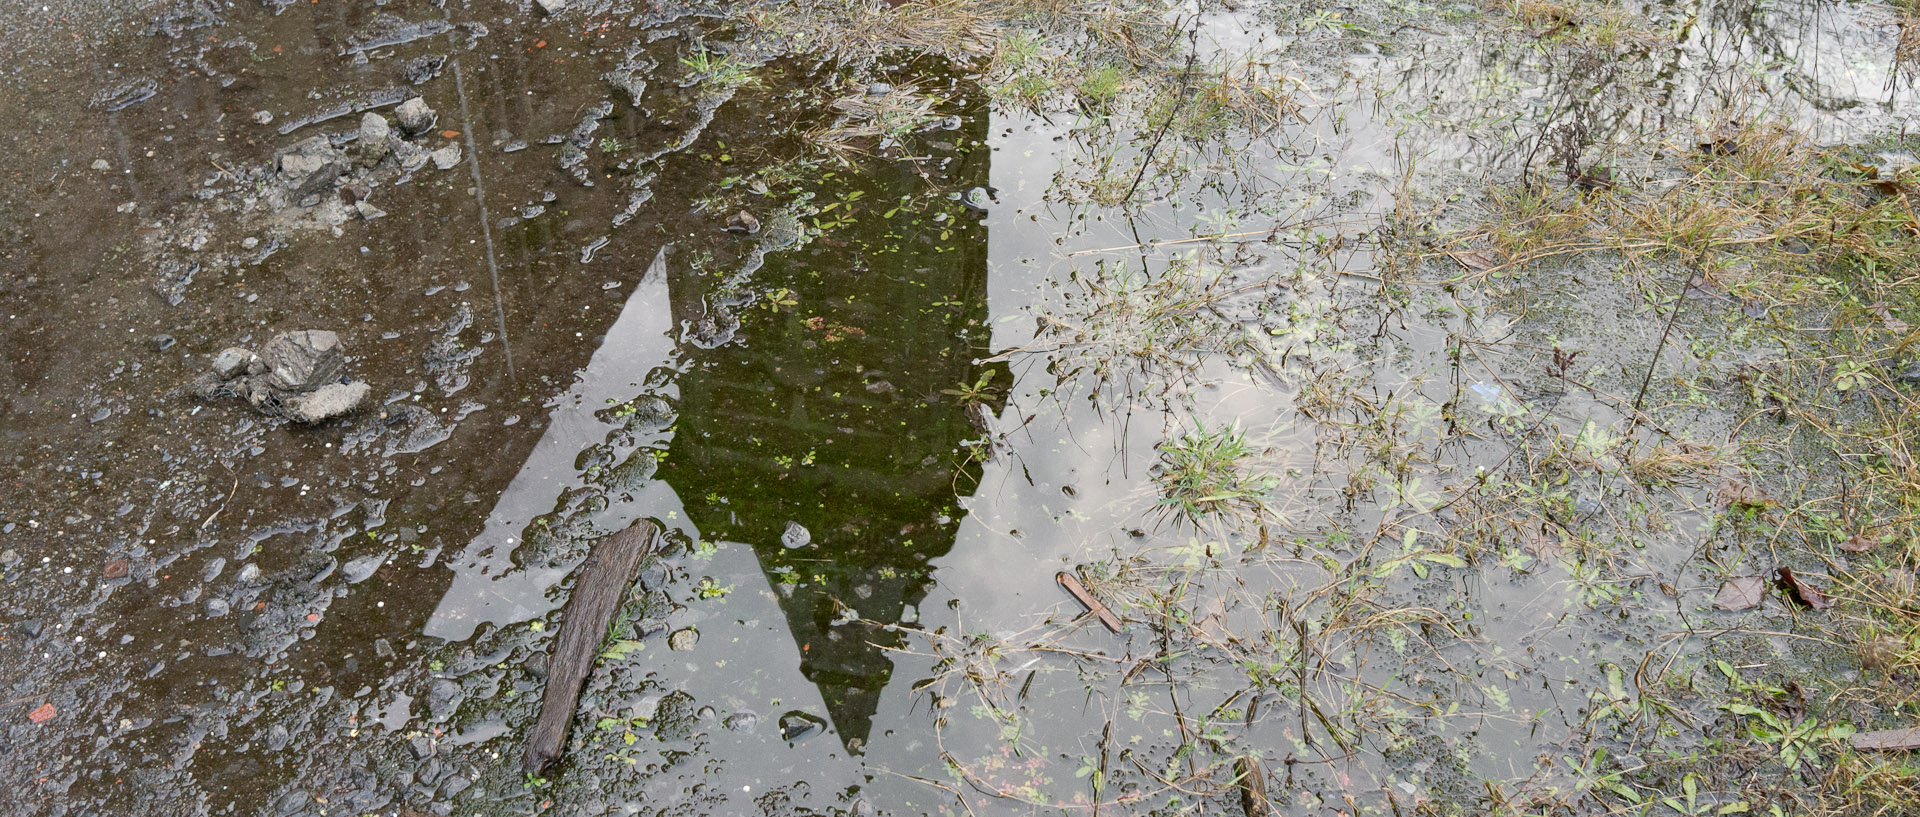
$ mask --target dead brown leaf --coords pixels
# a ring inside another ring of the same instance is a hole
[[[28,714],[28,720],[35,724],[43,723],[55,717],[57,713],[56,707],[50,702],[45,702]]]
[[[1877,302],[1867,307],[1868,310],[1881,319],[1884,326],[1892,333],[1904,335],[1911,327],[1904,321],[1894,316],[1890,309],[1885,302]]]
[[[1735,479],[1730,479],[1720,484],[1716,497],[1722,507],[1732,512],[1755,514],[1766,512],[1776,506],[1777,502],[1764,490],[1743,481]]]
[[[1489,253],[1482,251],[1470,251],[1468,252],[1449,252],[1448,255],[1466,268],[1474,271],[1483,272],[1497,268],[1502,264]]]
[[[1839,543],[1837,547],[1844,552],[1863,553],[1873,550],[1879,545],[1879,541],[1860,534],[1857,534]]]
[[[1789,568],[1784,566],[1777,569],[1780,584],[1794,597],[1812,609],[1821,610],[1831,609],[1834,605],[1824,592],[1810,582],[1802,579]]]
[[[1718,609],[1731,612],[1753,609],[1760,606],[1764,597],[1765,585],[1762,577],[1737,577],[1724,582],[1714,599],[1714,606]]]

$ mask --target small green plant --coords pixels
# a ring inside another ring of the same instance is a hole
[[[942,389],[941,393],[957,397],[961,403],[987,403],[998,399],[1005,391],[1004,387],[992,385],[997,371],[989,369],[982,373],[975,383],[970,385],[963,382],[956,389]]]
[[[1176,440],[1162,444],[1160,463],[1154,476],[1161,489],[1161,504],[1195,522],[1214,514],[1260,512],[1264,509],[1263,495],[1277,483],[1271,477],[1255,478],[1247,472],[1248,462],[1256,452],[1241,429],[1235,426],[1211,430],[1196,425]]]
[[[1078,86],[1080,92],[1093,107],[1106,108],[1124,89],[1126,81],[1126,73],[1118,67],[1110,65],[1100,65],[1089,70],[1081,79]]]
[[[760,305],[764,308],[776,313],[780,312],[784,308],[790,308],[797,305],[797,294],[788,288],[780,287],[766,294],[765,299]]]
[[[722,586],[710,577],[704,577],[699,581],[696,591],[698,598],[704,600],[723,598],[733,590],[733,585]]]
[[[753,66],[728,54],[718,54],[709,50],[703,45],[689,55],[681,58],[680,62],[690,75],[693,82],[704,82],[716,91],[725,92],[756,84],[757,80],[752,73]]]
[[[604,153],[612,154],[621,152],[625,149],[625,145],[616,137],[608,136],[600,139],[598,143],[599,150]]]

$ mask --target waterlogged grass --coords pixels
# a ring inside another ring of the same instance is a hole
[[[702,43],[680,59],[681,65],[688,76],[686,81],[690,84],[700,84],[713,93],[724,93],[758,84],[758,80],[754,74],[754,65],[739,56],[711,51]]]
[[[1289,813],[1538,815],[1905,814],[1920,809],[1920,769],[1908,755],[1856,752],[1853,734],[1920,723],[1919,513],[1914,451],[1920,228],[1908,206],[1909,172],[1871,167],[1865,151],[1816,149],[1784,129],[1755,123],[1620,152],[1601,184],[1579,163],[1566,178],[1489,188],[1477,227],[1451,232],[1409,208],[1393,215],[1414,239],[1369,246],[1378,285],[1335,287],[1325,307],[1308,298],[1241,301],[1248,286],[1303,283],[1280,272],[1264,282],[1212,271],[1206,250],[1151,272],[1114,261],[1075,267],[1040,317],[1042,340],[1011,354],[1041,356],[1060,383],[1087,386],[1107,405],[1180,405],[1207,361],[1230,361],[1281,384],[1315,439],[1302,506],[1278,521],[1261,504],[1275,486],[1254,469],[1262,454],[1230,417],[1179,424],[1158,447],[1158,506],[1184,524],[1076,566],[1078,580],[1134,627],[1121,659],[1064,621],[1019,633],[913,633],[948,754],[951,792],[1033,808],[1211,813],[1237,807],[1248,775],[1264,776],[1272,803]],[[1723,582],[1758,576],[1769,582],[1786,566],[1834,603],[1811,608],[1794,588],[1773,587],[1754,611],[1714,606]],[[1411,361],[1337,339],[1414,324],[1444,339]],[[1077,717],[1059,715],[1061,697],[1088,702]]]
[[[1236,427],[1209,429],[1196,427],[1161,445],[1161,462],[1154,475],[1162,494],[1162,504],[1172,512],[1194,522],[1203,522],[1212,517],[1244,516],[1256,519],[1266,515],[1268,511],[1264,496],[1278,485],[1277,479],[1251,473],[1252,462],[1259,453],[1248,441],[1244,431]]]

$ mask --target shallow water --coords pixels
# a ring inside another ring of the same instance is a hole
[[[1813,3],[1655,4],[1637,10],[1652,27],[1685,26],[1678,44],[1582,54],[1510,37],[1468,7],[1208,11],[1194,41],[1202,58],[1292,76],[1301,112],[1278,128],[1163,141],[1127,206],[1094,204],[1149,158],[1146,128],[994,103],[971,68],[915,58],[862,73],[800,53],[768,60],[738,89],[694,71],[693,55],[728,50],[741,28],[711,10],[584,2],[551,19],[528,6],[391,2],[372,5],[67,4],[6,22],[22,56],[7,80],[0,396],[0,530],[5,707],[0,767],[29,785],[4,814],[159,813],[954,813],[1229,808],[1230,789],[1190,795],[1164,782],[1241,752],[1263,755],[1296,813],[1477,798],[1473,780],[1516,780],[1589,718],[1598,691],[1675,642],[1713,586],[1690,568],[1709,488],[1685,485],[1630,519],[1598,476],[1568,488],[1579,521],[1631,545],[1581,570],[1551,559],[1384,577],[1378,605],[1333,612],[1316,588],[1449,526],[1443,492],[1524,449],[1492,417],[1521,412],[1528,433],[1574,438],[1618,409],[1540,374],[1540,348],[1586,347],[1617,395],[1653,354],[1658,316],[1608,270],[1575,269],[1479,287],[1389,294],[1377,271],[1406,179],[1429,207],[1479,194],[1488,180],[1558,172],[1532,136],[1574,122],[1599,146],[1729,108],[1769,112],[1832,142],[1894,132],[1914,116],[1912,88],[1890,80],[1894,31],[1884,8]],[[526,781],[516,763],[569,577],[596,538],[640,517],[663,522],[673,546],[647,573],[583,699],[567,761],[552,781]],[[213,353],[299,327],[337,330],[376,404],[341,422],[302,428],[181,392]],[[385,218],[340,220],[268,202],[274,156],[310,136],[338,136],[417,93],[439,113],[421,146],[462,151],[372,189]],[[1053,574],[1083,566],[1175,588],[1213,616],[1194,630],[1219,642],[1322,626],[1263,687],[1202,653],[1167,661],[1146,593],[1112,601],[1136,626],[1119,638],[1082,621]],[[1160,445],[1188,427],[1244,429],[1278,510],[1260,529],[1193,528],[1166,512],[1153,479]],[[828,153],[804,137],[872,78],[938,91],[947,122],[881,155]],[[1140,350],[1139,290],[1184,276],[1245,288],[1198,324],[1209,354]],[[1420,461],[1382,468],[1361,437],[1369,415],[1391,414]],[[1340,622],[1398,610],[1433,613],[1348,638]],[[1056,324],[1114,327],[1123,344],[1076,342]],[[1740,647],[1806,662],[1790,641],[1749,638]],[[1687,427],[1723,431],[1734,418],[1702,408]],[[1438,433],[1453,422],[1487,424],[1473,439]],[[1463,363],[1448,359],[1462,338],[1486,341]],[[743,209],[760,229],[725,230]]]

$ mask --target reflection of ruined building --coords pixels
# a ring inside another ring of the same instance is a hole
[[[924,596],[929,560],[944,555],[953,544],[956,489],[969,491],[978,472],[961,473],[962,441],[976,437],[961,397],[941,392],[977,382],[983,370],[972,362],[985,338],[986,232],[958,201],[929,191],[918,170],[937,168],[935,163],[877,162],[850,186],[825,188],[816,205],[862,194],[826,215],[853,219],[800,249],[771,254],[750,286],[765,295],[741,310],[738,340],[710,351],[690,350],[693,367],[679,379],[681,421],[660,475],[675,488],[704,538],[751,544],[781,601],[802,658],[802,674],[819,687],[841,739],[856,752],[864,742],[892,663],[877,646],[887,634],[858,624],[832,625],[843,603],[864,618],[892,623]],[[959,190],[985,183],[988,167],[983,110],[960,131],[930,137],[964,146],[932,179],[939,189]],[[781,542],[790,521],[806,528],[813,544],[789,550]],[[697,326],[700,314],[675,315]]]

